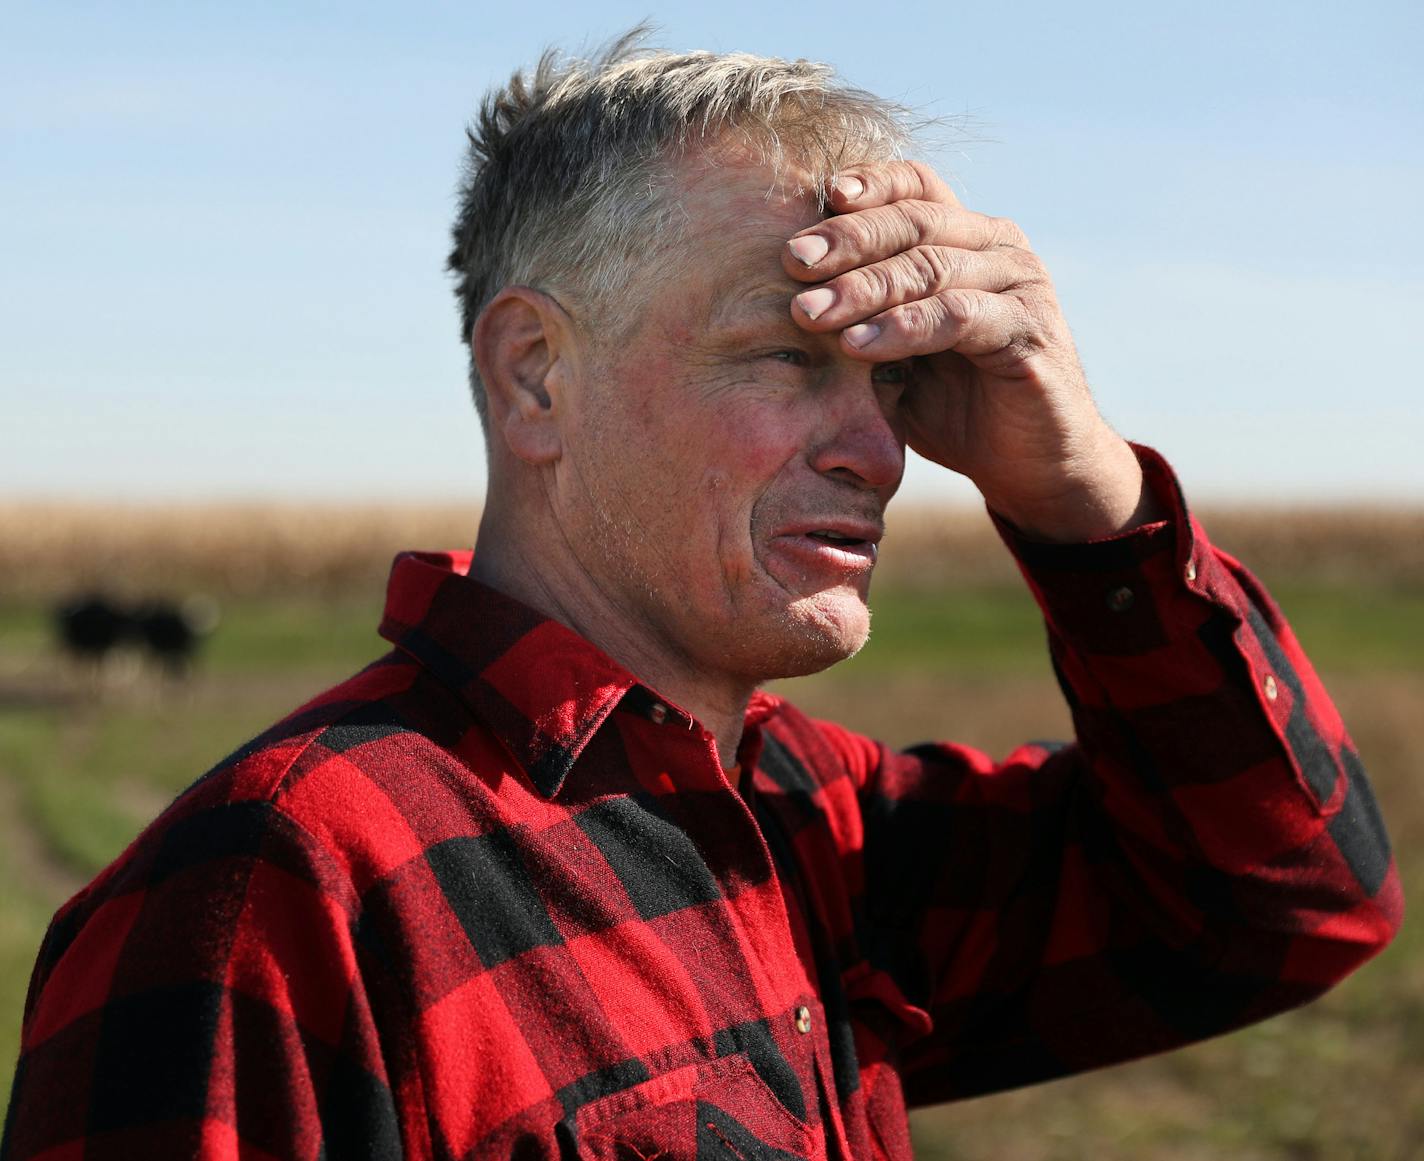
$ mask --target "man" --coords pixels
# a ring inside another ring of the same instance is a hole
[[[811,65],[743,57],[641,55],[625,43],[592,63],[549,59],[490,98],[476,127],[453,257],[489,453],[489,497],[475,552],[398,558],[382,629],[396,649],[218,766],[54,920],[35,971],[5,1157],[908,1157],[905,1108],[1061,1075],[1189,1042],[1310,999],[1387,943],[1400,915],[1399,885],[1355,751],[1289,631],[1255,581],[1205,540],[1160,456],[1122,441],[1096,413],[1045,272],[1016,226],[963,209],[929,167],[894,159],[903,133],[893,110]],[[1044,610],[1079,739],[1068,747],[1025,746],[1001,765],[949,743],[895,753],[758,691],[769,679],[817,671],[856,652],[868,635],[867,589],[906,445],[976,482]]]

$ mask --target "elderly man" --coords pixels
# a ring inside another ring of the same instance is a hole
[[[1118,437],[1096,412],[1044,270],[1015,225],[964,209],[929,167],[894,159],[904,134],[893,110],[812,65],[738,56],[641,54],[624,43],[593,63],[549,59],[490,98],[476,127],[453,257],[490,456],[488,501],[475,551],[398,559],[382,628],[394,651],[284,721],[198,782],[54,921],[35,970],[5,1157],[906,1158],[906,1107],[1040,1080],[1183,1044],[1310,999],[1379,949],[1398,923],[1399,886],[1356,753],[1291,634],[1260,587],[1192,523],[1163,459]],[[1079,737],[1068,747],[1025,746],[1000,764],[948,743],[896,753],[759,691],[769,679],[817,671],[853,654],[867,638],[869,579],[907,445],[977,484],[1043,608]]]

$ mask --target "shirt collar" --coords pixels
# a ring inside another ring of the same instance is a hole
[[[418,662],[457,695],[504,744],[544,797],[555,797],[593,736],[621,703],[641,714],[675,715],[687,723],[691,717],[641,684],[629,671],[571,629],[468,576],[473,552],[405,552],[396,557],[391,573],[380,634]],[[759,736],[760,727],[782,704],[774,695],[757,693],[747,710],[747,741]]]

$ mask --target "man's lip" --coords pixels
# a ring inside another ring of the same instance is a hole
[[[850,541],[858,541],[877,546],[884,533],[883,525],[878,522],[862,521],[840,517],[816,520],[803,520],[784,528],[775,533],[779,537],[808,536],[818,533],[829,532]]]

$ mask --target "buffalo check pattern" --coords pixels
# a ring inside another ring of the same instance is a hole
[[[1143,448],[1149,478],[1174,518],[1120,538],[1082,546],[1035,545],[1004,530],[1048,621],[1051,654],[1077,724],[1074,745],[1026,745],[1001,762],[949,743],[896,752],[760,694],[748,709],[740,794],[731,787],[701,726],[571,631],[468,579],[469,554],[405,554],[395,563],[382,630],[394,650],[233,755],[186,792],[54,920],[41,949],[25,1013],[22,1052],[0,1155],[11,1161],[143,1158],[908,1158],[905,1108],[1055,1077],[1187,1043],[1305,1002],[1387,943],[1401,916],[1400,887],[1368,783],[1335,711],[1270,598],[1188,516],[1165,464]]]

